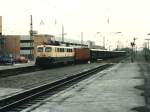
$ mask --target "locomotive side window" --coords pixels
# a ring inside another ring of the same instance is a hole
[[[55,52],[57,52],[57,48],[55,48]]]
[[[60,48],[60,52],[64,52],[64,48]]]
[[[46,47],[45,50],[45,52],[51,52],[52,50],[52,48],[50,47]]]
[[[63,52],[63,50],[64,49],[60,48],[60,52]]]
[[[59,52],[59,48],[57,48],[57,52]]]
[[[67,50],[68,49],[64,48],[64,52],[67,52]]]
[[[39,52],[43,52],[43,47],[38,47],[37,51]]]
[[[73,49],[67,49],[67,52],[73,52]]]

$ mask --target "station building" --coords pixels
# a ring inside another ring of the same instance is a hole
[[[0,16],[0,35],[2,35],[2,16]]]
[[[2,16],[0,16],[0,50],[2,50],[4,46],[4,39],[2,35]]]
[[[5,41],[4,46],[4,50],[8,52],[14,56],[15,57],[20,56],[24,56],[30,59],[33,57],[31,56],[35,57],[36,55],[36,51],[35,53],[37,45],[40,45],[49,41],[50,40],[51,40],[55,37],[52,35],[44,35],[40,34],[42,35],[34,35],[34,36],[33,40],[31,40],[29,35],[3,35]]]

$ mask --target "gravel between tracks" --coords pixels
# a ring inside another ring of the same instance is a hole
[[[13,88],[24,89],[28,89],[42,84],[45,83],[52,81],[59,80],[57,79],[62,78],[78,72],[83,71],[86,69],[92,68],[101,64],[102,63],[94,63],[90,64],[84,64],[68,66],[57,68],[55,68],[47,70],[35,72],[25,74],[14,76],[9,77],[5,78],[1,78],[0,81],[0,87],[3,88]]]

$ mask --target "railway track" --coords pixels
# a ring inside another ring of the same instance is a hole
[[[51,95],[55,94],[60,91],[65,89],[78,82],[102,70],[103,70],[108,67],[112,66],[114,64],[107,64],[99,66],[98,66],[95,68],[87,70],[86,71],[71,75],[71,76],[64,78],[48,84],[42,85],[38,87],[33,88],[29,90],[24,91],[15,95],[7,97],[7,98],[0,100],[0,112],[18,112],[32,105],[45,99],[46,98],[50,97]]]

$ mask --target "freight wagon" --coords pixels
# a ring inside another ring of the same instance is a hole
[[[76,48],[74,49],[75,53],[75,57],[74,55],[75,59],[75,63],[81,63],[88,62],[90,59],[90,49],[86,48]]]
[[[124,51],[111,51],[103,50],[95,49],[91,49],[90,51],[91,59],[89,60],[94,61],[95,61],[99,59],[104,59],[102,60],[112,58],[122,57],[126,55],[126,52]]]

